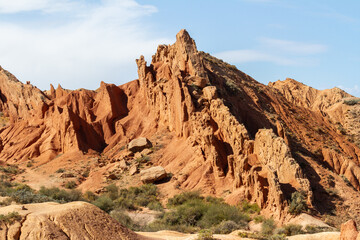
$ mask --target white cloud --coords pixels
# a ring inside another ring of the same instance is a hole
[[[1,34],[0,43],[0,64],[18,77],[23,82],[29,80],[35,85],[43,89],[49,89],[49,83],[55,84],[60,83],[67,88],[97,88],[100,81],[111,82],[119,84],[135,79],[137,75],[135,60],[142,54],[150,61],[150,57],[156,50],[158,44],[172,42],[166,38],[161,38],[153,35],[149,26],[143,19],[143,17],[154,13],[158,10],[153,6],[141,5],[134,0],[104,0],[97,4],[91,4],[83,2],[67,1],[61,1],[62,5],[50,10],[47,4],[53,0],[26,0],[22,1],[34,3],[32,10],[37,10],[48,13],[39,22],[29,25],[26,21],[18,23],[10,22],[0,22],[0,30]],[[6,9],[14,11],[28,11],[30,8],[28,4],[21,5],[1,4],[6,1],[0,0],[0,9]],[[58,13],[64,10],[65,19],[59,23],[47,22],[47,16],[51,16],[54,11]]]
[[[215,54],[215,56],[226,61],[232,62],[235,63],[258,62],[269,62],[274,63],[280,65],[293,65],[297,63],[293,60],[285,57],[277,56],[275,56],[267,53],[256,50],[252,50],[244,49],[245,50],[241,50],[227,51]]]
[[[268,38],[261,38],[260,42],[265,45],[269,48],[274,48],[281,51],[285,52],[290,53],[305,55],[309,55],[321,53],[325,52],[327,50],[327,46],[320,44],[312,44],[300,42],[284,40]]]
[[[45,12],[58,11],[69,10],[71,6],[72,6],[78,3],[74,2],[71,2],[67,0],[0,0],[0,13],[5,13],[9,14],[14,13],[32,11],[40,11]]]
[[[250,49],[239,49],[221,52],[214,55],[220,58],[232,63],[262,62],[274,63],[273,64],[285,66],[303,66],[316,65],[318,62],[316,55],[327,51],[327,47],[325,45],[317,44],[313,44],[284,40],[268,38],[259,38],[257,47]]]

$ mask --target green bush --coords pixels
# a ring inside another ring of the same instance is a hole
[[[19,170],[17,166],[9,165],[5,167],[1,166],[0,167],[0,171],[2,171],[2,172],[15,175],[19,173]]]
[[[272,235],[275,229],[276,228],[275,223],[273,219],[267,219],[263,221],[261,228],[261,233],[264,235],[268,236]]]
[[[305,226],[306,233],[312,234],[314,233],[325,232],[329,232],[334,231],[333,229],[328,227],[324,227],[313,225],[306,225],[306,228]]]
[[[197,240],[214,240],[213,235],[211,230],[210,230],[204,229],[206,230],[200,230],[198,234]]]
[[[97,196],[91,191],[86,191],[83,195],[84,200],[88,202],[92,202],[96,200],[97,198]]]
[[[302,231],[302,227],[301,225],[291,224],[287,224],[289,225],[285,225],[281,228],[284,230],[280,232],[284,234],[287,236],[291,236],[301,234],[305,232]]]
[[[114,209],[114,204],[112,200],[107,196],[101,196],[98,198],[93,202],[91,203],[98,207],[104,211],[108,213],[112,210]]]
[[[241,226],[235,222],[230,220],[226,220],[228,221],[223,221],[219,224],[217,226],[213,227],[213,232],[217,234],[228,234],[236,230],[241,228]]]
[[[212,226],[220,224],[223,221],[231,220],[238,224],[241,228],[245,228],[250,220],[250,217],[246,214],[241,213],[239,209],[233,206],[231,206],[227,204],[215,204],[211,203],[206,205],[208,206],[208,207],[201,220],[198,225],[203,228],[209,228]]]
[[[303,192],[299,192],[297,191],[291,194],[291,200],[289,208],[289,213],[293,215],[298,215],[307,209],[306,201],[305,200],[305,195]]]
[[[69,181],[65,183],[65,188],[70,189],[74,189],[78,186],[77,185],[75,181]]]
[[[193,191],[195,192],[184,192],[180,194],[176,195],[172,198],[168,199],[168,201],[167,206],[171,208],[172,207],[178,206],[183,204],[188,201],[196,199],[198,199],[202,200],[203,198],[198,191]]]
[[[58,202],[62,203],[67,202],[78,201],[83,200],[81,191],[76,190],[72,190],[68,191],[55,187],[47,188],[42,186],[39,191],[38,194],[43,195],[49,197]]]
[[[245,200],[241,203],[241,207],[242,211],[248,213],[253,214],[251,213],[256,213],[258,214],[261,210],[259,206],[255,203],[252,204]]]
[[[199,193],[187,192],[175,196],[171,199],[169,204],[171,211],[162,214],[151,226],[152,229],[160,230],[169,229],[177,230],[184,229],[187,231],[192,231],[196,229],[208,229],[212,228],[219,232],[226,232],[233,229],[246,228],[250,218],[247,214],[242,213],[239,208],[224,203],[222,199],[210,198],[202,198]]]
[[[263,216],[259,215],[257,216],[255,216],[254,219],[255,223],[260,223],[264,221],[265,220]]]

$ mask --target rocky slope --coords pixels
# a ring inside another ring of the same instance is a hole
[[[185,30],[181,30],[174,45],[160,45],[149,66],[142,55],[137,61],[139,79],[120,86],[102,83],[99,89],[93,91],[82,89],[70,91],[59,88],[43,92],[28,84],[23,84],[5,70],[0,71],[1,108],[7,124],[0,130],[0,159],[9,164],[14,164],[27,170],[13,179],[26,181],[33,186],[62,184],[64,177],[75,177],[80,189],[97,190],[111,181],[123,185],[140,183],[136,165],[131,174],[125,170],[135,164],[137,157],[126,149],[126,145],[132,140],[139,137],[147,137],[154,145],[148,165],[162,165],[173,177],[159,185],[165,198],[181,191],[199,189],[204,193],[223,197],[229,202],[234,204],[245,199],[258,203],[266,214],[281,220],[288,219],[288,202],[295,191],[303,192],[307,198],[307,204],[313,214],[333,214],[345,217],[349,214],[355,218],[360,211],[358,200],[360,185],[359,155],[359,105],[353,97],[338,89],[319,91],[290,79],[265,85],[259,83],[235,67],[198,50],[194,41]],[[71,169],[72,175],[56,175],[59,168]],[[340,189],[338,193],[343,200],[329,193],[329,189]],[[347,104],[349,99],[353,99],[355,104]],[[34,167],[26,168],[30,162]],[[110,180],[103,176],[112,176]]]
[[[74,240],[79,239],[100,239],[129,240],[144,239],[131,231],[127,229],[113,219],[107,214],[93,205],[83,202],[73,202],[68,204],[46,203],[19,205],[14,205],[0,208],[0,214],[6,215],[12,212],[17,212],[20,216],[11,223],[1,222],[0,238],[12,240],[35,239],[39,240],[46,239],[70,239]]]

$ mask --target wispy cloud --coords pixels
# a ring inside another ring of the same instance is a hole
[[[6,0],[0,0],[0,13],[5,13],[10,14],[22,12],[35,11],[49,12],[56,11],[60,11],[69,10],[72,6],[76,5],[80,4],[79,3],[66,0],[10,0],[12,1]]]
[[[269,62],[274,63],[280,65],[293,65],[297,62],[293,60],[285,57],[277,56],[260,51],[256,50],[243,49],[245,50],[240,50],[226,51],[215,54],[215,56],[221,59],[234,63],[260,62]]]
[[[260,38],[256,47],[251,49],[243,49],[226,51],[215,54],[216,56],[232,63],[260,62],[265,62],[272,63],[278,65],[288,66],[293,65],[313,65],[317,63],[317,59],[313,57],[327,51],[327,46],[320,44],[316,44],[299,42],[279,39],[267,38]]]
[[[296,54],[305,55],[311,55],[326,52],[327,50],[327,46],[322,44],[302,43],[304,42],[291,41],[278,39],[268,38],[261,38],[260,41],[263,44],[268,48],[274,48],[278,50],[283,52]]]
[[[155,13],[157,9],[152,6],[139,4],[134,0],[104,0],[95,4],[84,1],[71,0],[57,1],[60,5],[56,8],[49,5],[54,0],[20,0],[18,5],[9,3],[17,0],[8,1],[0,0],[0,11],[13,14],[23,11],[40,11],[40,21],[33,24],[26,23],[26,19],[21,22],[0,22],[0,64],[5,68],[14,73],[21,81],[29,81],[43,89],[49,87],[49,83],[61,83],[64,87],[73,88],[85,87],[90,88],[97,88],[101,80],[120,84],[136,78],[136,67],[135,60],[143,53],[150,61],[150,56],[154,53],[158,44],[171,42],[170,39],[154,36],[149,25],[144,21],[144,17]],[[48,17],[56,16],[61,18],[62,14],[67,17],[62,21],[58,19],[54,22],[47,23]]]

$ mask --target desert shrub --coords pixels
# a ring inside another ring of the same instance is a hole
[[[98,198],[93,202],[91,203],[98,207],[104,211],[109,213],[110,211],[114,209],[114,204],[112,200],[107,196],[101,196]]]
[[[289,213],[293,215],[297,215],[306,210],[307,208],[306,202],[305,199],[305,195],[303,192],[299,192],[297,191],[291,194],[291,200],[289,208]]]
[[[135,223],[133,221],[124,211],[125,210],[119,209],[117,209],[110,212],[110,216],[126,227],[133,230],[138,230],[139,228],[139,226]]]
[[[305,232],[310,234],[314,233],[325,232],[334,231],[333,229],[328,227],[324,227],[313,225],[306,225],[305,230],[307,231]]]
[[[97,196],[91,191],[86,191],[83,195],[84,200],[88,202],[92,202],[96,200],[97,198]]]
[[[38,203],[51,201],[54,199],[49,198],[49,197],[37,194],[32,190],[22,189],[12,192],[9,196],[15,201],[15,202],[23,204],[34,203]]]
[[[203,229],[205,230],[200,230],[198,234],[197,240],[214,240],[212,231],[207,229]]]
[[[183,204],[188,201],[196,199],[198,199],[202,200],[203,198],[198,191],[195,191],[191,192],[184,192],[180,194],[176,195],[172,198],[168,199],[168,201],[167,206],[171,208],[172,207],[178,206]]]
[[[3,173],[11,174],[15,175],[19,173],[19,170],[17,166],[7,165],[9,166],[4,166],[6,167],[2,166],[0,167],[0,171],[5,172]]]
[[[60,168],[55,172],[58,173],[64,173],[66,170],[62,168]]]
[[[66,187],[64,188],[70,189],[74,189],[78,186],[77,185],[75,181],[70,181],[66,182],[64,186]]]
[[[211,203],[207,204],[207,208],[208,207],[201,220],[198,225],[203,228],[209,228],[212,226],[220,224],[223,221],[231,220],[238,224],[241,228],[245,228],[250,220],[250,217],[246,214],[241,213],[239,209],[233,206],[231,206],[227,204],[216,204]]]
[[[286,236],[285,236],[281,234],[275,234],[271,236],[270,236],[264,239],[271,240],[286,240],[287,239]]]
[[[250,220],[250,217],[246,214],[242,213],[239,208],[224,203],[222,199],[208,198],[203,198],[199,193],[187,192],[175,196],[171,199],[169,205],[171,210],[162,214],[151,226],[154,230],[155,227],[162,228],[157,230],[169,229],[178,230],[182,228],[187,231],[197,229],[212,229],[219,231],[228,231],[233,228],[239,229],[240,228],[245,228]]]
[[[163,209],[163,207],[160,202],[156,201],[153,201],[149,203],[148,202],[147,206],[149,209],[157,211],[162,211]]]
[[[12,198],[8,197],[10,198],[7,198],[2,201],[0,201],[0,207],[4,206],[8,206],[11,205],[12,201],[13,201]]]
[[[131,187],[127,189],[119,189],[115,184],[111,184],[105,188],[106,192],[102,196],[106,196],[112,200],[116,208],[120,208],[132,210],[136,210],[139,206],[148,207],[154,210],[162,210],[163,208],[158,199],[158,193],[156,185],[152,184],[145,184],[139,187]]]
[[[76,190],[72,190],[68,191],[55,187],[47,188],[42,186],[39,191],[38,193],[41,195],[43,195],[51,198],[56,201],[61,203],[68,202],[83,200],[81,191]]]
[[[251,204],[251,203],[245,200],[245,201],[242,202],[240,208],[241,206],[241,210],[244,212],[252,214],[253,213],[259,213],[261,210],[259,206],[255,203]]]
[[[279,234],[269,235],[271,236],[264,235],[260,233],[242,232],[241,231],[238,235],[243,238],[248,238],[262,240],[285,240],[287,239],[285,235]]]
[[[114,200],[118,198],[119,196],[119,189],[115,184],[111,184],[105,187],[106,193],[106,194],[110,199]]]
[[[235,222],[230,220],[226,221],[223,221],[219,224],[217,226],[213,227],[213,232],[217,234],[228,234],[236,230],[241,228],[241,226]]]
[[[88,167],[81,175],[86,178],[89,177],[90,171],[90,170]]]
[[[273,219],[267,219],[263,221],[261,228],[261,233],[264,235],[268,236],[272,235],[275,229],[276,228],[275,223]]]
[[[11,212],[6,215],[0,214],[0,223],[12,224],[13,223],[16,221],[20,221],[22,218],[19,214],[18,212]]]
[[[265,220],[263,216],[259,215],[257,216],[255,216],[254,219],[255,223],[260,223],[264,221]]]
[[[297,235],[303,233],[302,228],[302,226],[301,225],[291,224],[287,224],[289,225],[284,225],[282,229],[284,230],[280,233],[286,234],[284,235],[289,236]]]
[[[360,103],[360,99],[350,99],[348,100],[344,100],[344,104],[352,106],[352,105],[356,105],[356,104]]]

